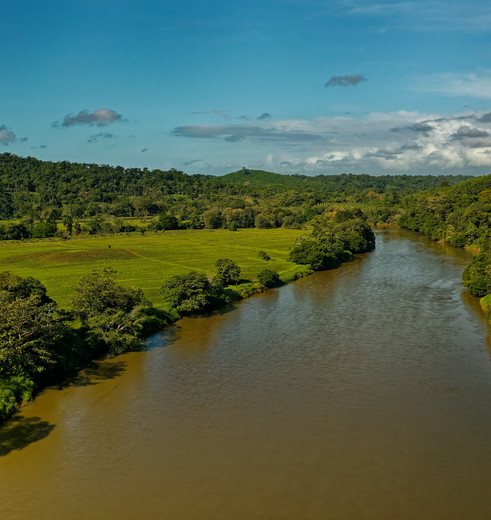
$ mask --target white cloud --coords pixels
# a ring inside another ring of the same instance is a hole
[[[95,109],[92,113],[86,110],[80,111],[76,116],[66,115],[62,121],[61,126],[66,127],[78,125],[84,125],[101,127],[106,126],[114,122],[122,120],[122,115],[111,109],[105,108]],[[58,121],[52,124],[54,126],[60,126]]]
[[[17,140],[17,138],[14,132],[10,130],[4,125],[0,125],[0,143],[6,145],[7,145]]]
[[[245,142],[254,143],[260,154],[260,149],[267,150],[260,165],[265,168],[277,167],[281,171],[303,171],[309,173],[338,173],[343,171],[356,173],[411,172],[439,173],[451,170],[491,167],[491,118],[485,113],[468,113],[445,116],[438,114],[424,114],[416,112],[399,111],[388,113],[369,113],[362,118],[346,117],[319,118],[312,120],[272,120],[247,124],[213,125],[193,125],[174,129],[173,135],[184,138],[224,140],[229,143],[239,160]],[[273,145],[275,149],[274,155],[271,150]]]

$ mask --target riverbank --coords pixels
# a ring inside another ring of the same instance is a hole
[[[328,510],[339,519],[389,520],[396,518],[443,520],[462,518],[487,519],[491,510],[491,496],[487,492],[490,457],[491,419],[488,411],[491,392],[491,363],[487,343],[488,331],[476,307],[461,296],[460,273],[469,260],[464,250],[442,247],[414,233],[398,230],[377,231],[377,249],[332,271],[323,271],[249,299],[204,318],[186,317],[149,339],[144,352],[131,352],[92,365],[59,387],[48,389],[0,430],[0,517],[11,520],[48,519],[148,518],[246,520],[256,517],[323,520]]]
[[[263,269],[279,272],[279,284],[284,284],[309,274],[311,269],[288,261],[289,249],[303,231],[297,230],[252,230],[232,232],[226,230],[172,232],[148,237],[120,235],[63,241],[44,240],[4,244],[0,251],[0,269],[13,273],[13,278],[5,281],[5,289],[13,289],[13,284],[24,286],[26,278],[33,280],[33,275],[40,276],[36,280],[48,289],[43,291],[48,299],[53,298],[58,304],[59,309],[68,307],[70,313],[72,299],[81,276],[106,269],[118,269],[118,283],[131,284],[153,297],[147,299],[156,305],[143,310],[139,337],[143,339],[180,319],[181,314],[161,300],[160,288],[168,277],[193,270],[210,273],[220,254],[229,256],[238,261],[247,281],[215,291],[214,297],[203,310],[209,311],[264,291],[266,287],[254,280]],[[0,419],[5,419],[13,414],[19,405],[29,401],[47,386],[62,384],[63,379],[95,358],[120,351],[103,345],[109,329],[99,323],[94,323],[100,330],[96,338],[88,326],[80,327],[80,322],[76,321],[71,324],[69,345],[53,352],[53,363],[42,366],[42,373],[35,372],[34,377],[14,377],[4,370],[10,366],[5,357],[0,368]],[[8,328],[16,313],[12,306],[12,312],[0,315],[0,328]],[[10,348],[9,332],[7,331],[5,347]],[[10,291],[9,302],[18,297]],[[32,311],[43,308],[31,304]],[[123,286],[117,293],[131,289]]]
[[[489,294],[484,297],[480,299],[480,303],[481,307],[486,314],[486,315],[488,319],[488,322],[491,326],[491,294]]]

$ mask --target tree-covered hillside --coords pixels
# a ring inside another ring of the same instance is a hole
[[[455,185],[469,178],[469,176],[461,175],[456,176],[448,175],[433,176],[427,175],[392,175],[372,176],[365,174],[356,175],[350,174],[309,176],[297,174],[287,175],[258,170],[244,169],[222,176],[223,180],[243,185],[261,186],[276,185],[293,188],[301,188],[324,192],[342,192],[346,194],[351,194],[365,190],[374,190],[382,192],[390,191],[404,193],[424,190],[444,185]]]
[[[203,215],[207,210],[216,209],[222,212],[223,222],[227,221],[223,211],[250,208],[249,227],[258,214],[264,212],[264,207],[277,208],[302,207],[302,213],[309,206],[328,201],[342,202],[356,195],[359,199],[369,193],[409,193],[446,184],[454,184],[466,178],[459,176],[389,176],[347,175],[310,177],[299,175],[283,175],[246,169],[220,177],[205,175],[189,175],[176,170],[166,171],[80,163],[41,161],[31,157],[24,158],[6,153],[0,155],[0,219],[29,219],[33,221],[51,221],[63,218],[81,219],[104,215],[119,217],[136,216],[142,218],[168,212],[183,227],[206,227]],[[281,224],[285,215],[281,215],[272,219]]]

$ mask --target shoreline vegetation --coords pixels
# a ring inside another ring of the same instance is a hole
[[[246,169],[225,176],[189,175],[174,169],[166,172],[63,162],[52,163],[0,153],[0,241],[0,317],[0,423],[42,388],[94,358],[138,348],[142,338],[183,316],[220,307],[319,270],[334,269],[358,253],[371,251],[375,244],[371,224],[396,225],[422,233],[430,239],[476,252],[463,274],[463,284],[472,295],[482,298],[480,304],[490,320],[491,266],[491,175],[469,179],[464,176],[374,176],[345,174],[330,176],[281,175]]]
[[[289,258],[282,261],[288,268],[280,273],[273,267],[279,263],[269,256],[279,252],[271,247],[267,251],[257,248],[254,263],[257,273],[254,279],[243,279],[241,266],[231,258],[221,257],[216,259],[213,272],[201,270],[192,270],[184,274],[175,274],[166,279],[159,289],[162,304],[154,307],[141,288],[120,285],[117,281],[117,272],[109,267],[92,271],[81,278],[73,293],[68,309],[60,309],[40,280],[31,276],[23,277],[9,271],[0,272],[0,375],[0,422],[5,421],[23,404],[32,399],[41,389],[62,379],[91,360],[106,355],[113,355],[139,348],[144,338],[187,315],[213,310],[284,284],[310,274],[315,270],[337,268],[342,262],[351,260],[354,254],[372,250],[375,243],[374,234],[360,211],[347,211],[330,218],[317,219],[308,235],[293,233],[296,237],[290,248],[281,253]],[[226,232],[232,250],[240,233]],[[10,261],[20,259],[23,255],[9,255]],[[50,255],[49,249],[45,249],[40,257]],[[209,244],[213,255],[217,254],[216,248]],[[249,245],[248,255],[254,246]]]

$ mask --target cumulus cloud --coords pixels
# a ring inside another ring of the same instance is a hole
[[[407,128],[412,131],[417,132],[427,133],[433,130],[433,126],[429,124],[426,122],[422,122],[420,123],[416,123],[408,127]]]
[[[87,142],[90,143],[95,143],[99,141],[101,139],[117,139],[117,136],[111,133],[106,132],[102,132],[91,136],[90,137]]]
[[[475,138],[479,138],[486,137],[490,135],[487,131],[478,129],[477,128],[473,128],[469,126],[461,126],[451,137],[455,139],[471,138],[471,139]]]
[[[61,126],[66,127],[81,125],[103,127],[115,122],[123,120],[122,115],[111,109],[105,108],[101,108],[91,112],[84,110],[79,112],[76,116],[70,115],[66,115],[62,121]],[[53,123],[54,127],[60,126],[59,120]]]
[[[16,141],[18,139],[17,138],[14,132],[10,130],[4,125],[0,125],[0,144],[2,144],[6,146]]]
[[[476,119],[478,122],[485,123],[491,123],[491,112],[487,112],[489,113],[484,114],[480,117]]]
[[[345,75],[343,76],[333,76],[325,83],[325,87],[340,87],[355,86],[368,80],[362,75]]]
[[[221,125],[195,125],[175,127],[172,134],[176,137],[220,142],[224,140],[234,147],[233,152],[239,161],[245,161],[239,155],[243,143],[253,143],[258,153],[262,148],[265,152],[261,163],[256,163],[254,167],[310,173],[334,173],[349,172],[358,173],[417,172],[437,174],[447,172],[457,173],[471,170],[478,174],[484,174],[491,166],[491,129],[487,123],[487,113],[471,112],[462,114],[446,115],[400,111],[388,113],[369,113],[362,117],[344,116],[321,118],[310,120],[293,120],[257,121],[249,123]],[[251,147],[247,146],[244,150],[249,160]]]

